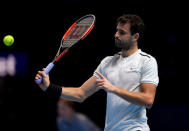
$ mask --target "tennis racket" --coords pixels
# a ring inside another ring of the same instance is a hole
[[[66,54],[73,45],[77,43],[81,40],[85,39],[86,36],[90,33],[93,28],[95,23],[95,19],[96,19],[94,15],[90,14],[82,17],[73,24],[67,31],[62,38],[60,46],[56,55],[52,62],[49,63],[45,69],[44,72],[47,74],[52,70],[55,64],[56,63]],[[42,75],[40,78],[35,80],[37,84],[39,84],[41,83],[43,78],[42,79]]]

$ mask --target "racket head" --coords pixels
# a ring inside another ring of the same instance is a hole
[[[67,31],[64,35],[62,39],[62,47],[64,48],[68,48],[70,47],[76,43],[80,40],[83,40],[90,32],[93,28],[94,27],[95,19],[96,19],[94,15],[90,14],[82,17],[73,24]]]
[[[93,14],[89,14],[87,15],[86,15],[77,20],[67,31],[62,38],[61,43],[61,44],[57,53],[54,60],[52,61],[56,62],[63,56],[68,52],[68,49],[79,41],[82,40],[90,33],[94,26],[96,18],[95,17]],[[62,50],[64,51],[61,51]]]

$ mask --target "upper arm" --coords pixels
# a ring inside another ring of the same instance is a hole
[[[98,91],[97,85],[96,82],[97,77],[95,76],[90,77],[81,87],[80,86],[81,91],[85,98],[89,97],[90,96],[93,94],[97,91]]]
[[[151,107],[154,101],[156,92],[156,85],[151,83],[141,83],[141,92],[144,93],[147,99],[147,103],[149,106],[150,107]]]
[[[158,68],[157,63],[155,59],[156,58],[150,58],[143,66],[141,72],[141,76],[142,74],[141,79],[141,83],[151,83],[156,85],[157,86],[159,82],[158,72]]]
[[[157,63],[155,59],[156,58],[151,57],[144,65],[142,69],[141,84],[141,92],[143,92],[147,99],[146,98],[147,104],[151,106],[153,104],[156,92],[156,88],[159,82],[158,72],[158,68]]]

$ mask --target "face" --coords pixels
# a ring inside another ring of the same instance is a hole
[[[134,43],[134,39],[132,35],[131,34],[130,29],[130,25],[131,24],[127,23],[123,25],[122,24],[118,24],[117,27],[117,31],[115,35],[115,46],[122,49],[127,50],[128,50],[132,47]]]

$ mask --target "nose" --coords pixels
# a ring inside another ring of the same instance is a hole
[[[119,38],[119,34],[118,31],[116,31],[115,36],[115,38]]]

